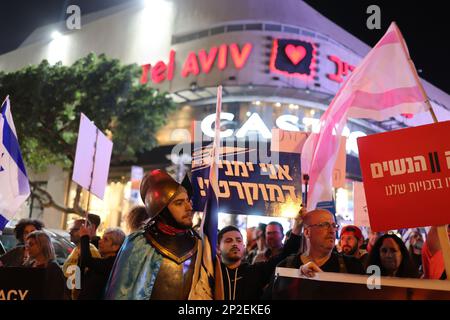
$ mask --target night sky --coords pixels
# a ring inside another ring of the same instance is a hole
[[[446,76],[450,68],[450,43],[449,38],[450,22],[444,1],[433,0],[425,1],[386,0],[382,1],[350,0],[306,0],[306,2],[327,17],[363,41],[372,46],[379,40],[388,27],[391,21],[396,21],[403,34],[414,62],[422,77],[450,94],[450,77]],[[73,4],[79,5],[83,14],[102,9],[127,1],[138,1],[136,0],[41,0],[37,1],[11,0],[0,0],[0,54],[10,51],[18,47],[35,28],[62,20],[66,17],[65,11],[68,5]],[[366,26],[366,21],[369,16],[366,12],[367,7],[372,4],[377,4],[381,10],[381,30],[369,30]]]

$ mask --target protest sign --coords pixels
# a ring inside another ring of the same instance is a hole
[[[354,212],[354,224],[357,226],[363,226],[370,227],[370,222],[368,213],[367,204],[364,191],[364,187],[362,182],[357,182],[353,182]]]
[[[83,114],[81,114],[79,131],[72,180],[101,199],[103,199],[108,176],[113,143]]]
[[[347,274],[327,272],[318,272],[314,278],[307,278],[299,274],[299,269],[277,267],[275,273],[277,276],[271,292],[272,299],[277,300],[314,300],[318,299],[323,300],[445,300],[450,300],[450,283],[439,280],[432,280],[386,277],[378,277],[374,275],[363,275]]]
[[[374,231],[383,231],[395,229],[448,224],[450,220],[450,214],[448,208],[448,199],[450,195],[450,141],[448,137],[450,130],[450,121],[372,135],[359,138],[358,143],[361,167],[371,226]]]
[[[223,146],[220,151],[219,168],[219,211],[235,214],[258,215],[293,217],[298,213],[301,203],[301,182],[300,159],[299,154],[286,152],[270,152],[268,145],[263,143],[264,148],[248,146]],[[194,210],[199,211],[203,210],[206,197],[206,191],[208,186],[210,146],[194,149],[192,169],[192,180],[194,192],[193,199]],[[263,156],[261,149],[268,152]]]
[[[144,170],[143,167],[136,166],[132,166],[131,169],[131,183],[130,198],[130,202],[134,205],[142,204],[142,201],[140,195],[140,184],[144,174]]]
[[[42,268],[4,267],[0,269],[0,300],[40,300],[45,298],[44,291],[46,269]]]

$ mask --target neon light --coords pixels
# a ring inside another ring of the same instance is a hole
[[[343,77],[347,76],[350,72],[354,70],[355,67],[343,61],[339,58],[338,57],[333,55],[328,55],[328,59],[334,63],[335,63],[336,69],[336,70],[334,74],[327,74],[327,78],[331,80],[336,82],[341,83],[344,81]]]
[[[219,48],[218,61],[218,66],[219,70],[223,70],[226,68],[227,64],[227,48],[228,48],[226,44],[222,44]]]
[[[253,113],[240,129],[236,132],[236,137],[241,138],[245,137],[248,133],[250,131],[255,131],[261,133],[261,134],[264,138],[269,139],[272,137],[271,132],[261,118],[257,113]]]
[[[250,43],[246,43],[243,47],[240,53],[239,50],[238,44],[234,43],[229,45],[232,59],[236,68],[237,69],[241,69],[245,64],[251,52],[252,48],[252,44]]]
[[[176,52],[173,50],[171,50],[169,56],[168,73],[167,78],[169,81],[173,79],[173,77],[175,66],[175,56]]]
[[[294,65],[298,64],[303,60],[307,53],[305,48],[302,46],[295,46],[291,44],[290,44],[285,47],[285,52],[288,57]]]
[[[140,80],[141,85],[142,84],[146,84],[148,81],[148,73],[151,68],[151,64],[146,64],[141,66],[142,68],[142,72]]]
[[[198,55],[201,67],[203,72],[207,74],[208,73],[209,73],[212,67],[216,57],[218,51],[218,47],[212,47],[207,55],[206,50],[203,50],[205,49],[200,50]]]
[[[355,131],[350,133],[346,146],[346,150],[348,154],[352,153],[352,152],[357,155],[359,154],[358,146],[357,144],[357,140],[359,137],[363,137],[367,135],[364,132],[360,131]]]
[[[297,124],[299,119],[296,115],[283,115],[279,116],[276,120],[276,125],[281,129],[289,131],[300,131],[296,124]]]
[[[167,67],[165,63],[161,61],[160,61],[156,63],[156,64],[152,69],[151,73],[152,75],[152,82],[155,83],[159,83],[165,80],[165,74]]]
[[[207,136],[211,137],[215,137],[215,132],[212,128],[212,126],[215,122],[216,113],[209,115],[202,120],[201,125],[201,129],[203,133]],[[225,112],[221,112],[220,114],[220,118],[221,120],[225,120],[232,121],[234,118],[234,114]],[[228,129],[220,132],[220,138],[224,138],[232,136],[234,130]]]
[[[309,66],[309,74],[303,74],[296,72],[292,73],[282,70],[280,70],[275,66],[278,53],[279,54],[286,54],[294,66],[298,64],[305,58],[302,56],[303,50],[306,57],[307,52],[306,48],[300,45],[296,46],[297,45],[290,44],[286,45],[284,52],[280,51],[279,53],[279,39],[275,39],[273,43],[269,66],[270,72],[280,74],[287,77],[294,77],[299,78],[303,80],[312,80],[316,76],[317,56],[317,49],[314,43],[298,39],[284,39],[282,40],[302,41],[307,43],[312,46],[312,57],[311,62]]]
[[[199,73],[200,72],[196,54],[194,52],[190,52],[184,64],[181,75],[183,76],[181,77],[186,77],[191,73],[194,75],[198,75]]]
[[[231,57],[236,68],[239,69],[243,68],[248,60],[252,50],[252,44],[248,43],[244,44],[241,51],[238,44],[234,43],[229,45],[223,44],[217,47],[212,47],[209,52],[204,49],[199,50],[198,55],[194,52],[189,53],[183,65],[181,76],[185,78],[192,74],[192,75],[196,76],[201,72],[207,74],[211,71],[217,58],[217,67],[219,70],[223,70],[227,67],[228,53],[228,48],[230,49]],[[142,71],[140,81],[143,85],[148,82],[148,73],[152,71],[152,81],[155,83],[159,83],[167,79],[170,81],[173,79],[175,71],[175,50],[171,50],[169,56],[169,60],[167,64],[162,61],[158,61],[152,69],[150,64],[142,65]]]
[[[236,131],[235,136],[238,138],[244,138],[251,131],[260,133],[265,139],[271,139],[272,136],[270,131],[259,115],[257,113],[253,113],[242,126],[241,128]],[[349,128],[345,125],[342,135],[348,137],[346,145],[346,152],[349,154],[358,154],[357,138],[367,135],[361,131],[356,131],[350,132]],[[276,120],[276,124],[278,128],[289,131],[300,131],[297,126],[299,119],[297,116],[287,114],[279,116]],[[207,136],[213,138],[215,134],[213,128],[215,120],[215,112],[205,117],[201,122],[201,131]],[[306,130],[316,133],[320,132],[320,120],[315,118],[305,117],[301,121],[307,126],[311,126],[311,130]],[[222,112],[220,119],[231,121],[235,118],[233,113]],[[235,131],[231,129],[221,131],[220,136],[222,138],[231,137]]]

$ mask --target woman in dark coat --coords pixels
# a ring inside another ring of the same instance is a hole
[[[32,231],[26,238],[25,251],[26,259],[23,266],[31,268],[42,268],[46,269],[45,276],[43,298],[50,300],[57,300],[68,299],[68,291],[66,285],[66,281],[62,270],[57,263],[53,245],[50,238],[45,231]]]
[[[419,278],[419,273],[417,268],[413,262],[405,245],[399,237],[393,234],[386,234],[377,239],[369,255],[366,268],[371,265],[376,265],[380,267],[382,276],[387,276],[407,278]]]

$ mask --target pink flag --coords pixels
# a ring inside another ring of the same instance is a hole
[[[403,113],[416,113],[428,110],[426,103],[427,98],[420,84],[419,79],[400,31],[394,21],[383,37],[355,69],[339,90],[320,120],[320,133],[310,135],[304,145],[301,157],[302,163],[302,172],[309,175],[308,210],[316,208],[317,203],[321,201],[330,201],[332,197],[332,186],[331,182],[332,172],[339,148],[340,137],[348,117],[374,119],[379,121]]]

